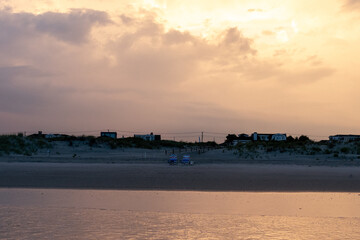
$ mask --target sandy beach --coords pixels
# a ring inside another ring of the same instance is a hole
[[[229,164],[207,164],[191,166],[170,166],[166,164],[101,164],[57,163],[2,163],[0,165],[0,187],[5,188],[53,188],[76,189],[111,189],[134,190],[180,190],[213,191],[283,191],[296,192],[300,191],[319,192],[360,192],[360,168],[356,167],[302,166],[295,165]]]
[[[175,149],[167,148],[153,149],[123,148],[111,149],[105,146],[92,148],[85,144],[77,143],[70,147],[65,143],[56,143],[52,149],[42,149],[32,156],[17,155],[13,154],[0,157],[0,187],[7,188],[54,188],[77,189],[112,189],[135,190],[185,190],[208,191],[311,191],[360,192],[360,163],[359,159],[334,158],[324,154],[320,155],[291,155],[287,153],[277,153],[263,154],[259,156],[239,157],[236,152],[226,149],[208,149],[200,153],[195,149]],[[173,152],[178,155],[179,161],[184,154],[189,154],[195,166],[185,166],[181,164],[171,166],[167,164],[168,157]]]

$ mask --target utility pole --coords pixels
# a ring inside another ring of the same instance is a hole
[[[201,132],[201,141],[203,144],[203,132]]]

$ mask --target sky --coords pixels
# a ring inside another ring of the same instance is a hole
[[[190,133],[203,131],[210,133],[244,133],[261,132],[294,135],[305,134],[314,139],[324,139],[333,134],[360,134],[360,75],[358,59],[360,55],[360,0],[319,0],[315,2],[307,0],[205,0],[137,0],[133,1],[111,0],[33,0],[0,0],[0,133],[44,131],[48,133],[61,132],[76,133],[103,130],[153,133]]]

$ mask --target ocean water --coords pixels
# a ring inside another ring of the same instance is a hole
[[[262,193],[240,192],[197,192],[163,191],[64,190],[48,189],[0,189],[0,239],[360,239],[360,194],[356,193]]]

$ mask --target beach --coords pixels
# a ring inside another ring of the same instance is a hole
[[[179,165],[171,166],[165,163],[122,163],[118,164],[88,163],[24,163],[20,162],[14,163],[0,162],[0,188],[42,188],[87,189],[142,190],[175,190],[198,191],[242,191],[297,192],[360,192],[360,167],[351,167],[309,166],[269,164],[205,164],[190,166]]]
[[[303,191],[324,192],[360,192],[360,160],[351,158],[335,158],[326,154],[306,155],[283,153],[264,153],[257,156],[253,154],[246,157],[237,155],[235,151],[227,149],[201,149],[189,148],[185,149],[175,148],[144,149],[136,148],[123,148],[111,149],[105,145],[97,147],[91,147],[80,142],[70,146],[63,142],[53,144],[52,149],[40,149],[36,154],[29,156],[12,154],[0,156],[0,187],[7,188],[49,188],[82,189],[148,190],[225,191],[238,191],[299,192]],[[180,162],[184,154],[189,155],[195,163],[193,166],[178,164],[171,167],[167,162],[172,153],[176,154]]]

